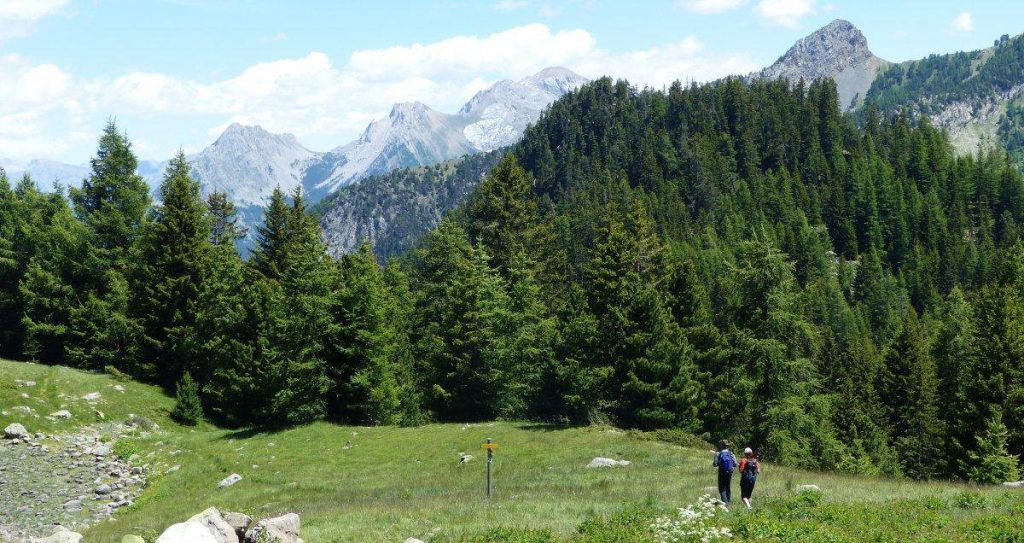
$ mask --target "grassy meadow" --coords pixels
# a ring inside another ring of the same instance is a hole
[[[85,542],[118,542],[123,534],[136,533],[152,539],[164,528],[210,506],[263,517],[294,511],[302,516],[304,540],[308,542],[401,542],[412,536],[428,541],[642,541],[652,518],[692,502],[715,483],[709,447],[685,447],[606,427],[560,429],[527,423],[437,424],[414,428],[341,426],[324,423],[273,433],[225,430],[208,425],[185,429],[167,418],[174,401],[155,388],[107,376],[24,363],[0,361],[0,427],[18,420],[31,431],[60,432],[96,422],[98,409],[111,421],[125,420],[132,412],[159,423],[159,431],[120,440],[114,450],[122,455],[138,454],[154,467],[149,487],[135,504],[86,532]],[[1024,541],[1024,492],[940,482],[923,483],[802,471],[767,464],[758,483],[754,513],[736,510],[721,519],[744,541]],[[499,444],[494,465],[495,497],[485,497],[485,455],[480,444],[489,436]],[[65,407],[75,415],[70,421],[53,421],[10,410],[17,405],[28,405],[40,416]],[[633,465],[619,468],[585,469],[595,455],[629,460]],[[218,489],[216,483],[233,472],[245,478],[233,487]],[[818,484],[822,494],[796,494],[794,485]],[[97,390],[103,397],[93,405],[79,398]],[[18,387],[14,380],[36,380],[36,387]],[[475,459],[460,465],[459,453],[473,454]]]

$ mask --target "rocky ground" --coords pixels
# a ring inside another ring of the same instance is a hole
[[[49,534],[55,526],[80,527],[109,518],[116,509],[132,504],[145,487],[149,468],[137,454],[126,460],[115,456],[113,445],[118,437],[136,430],[133,424],[106,423],[88,426],[63,435],[21,432],[22,428],[15,428],[0,440],[0,541],[17,541],[33,535]]]

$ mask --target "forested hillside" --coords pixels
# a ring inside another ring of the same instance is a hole
[[[1024,85],[1024,34],[1013,37],[1004,34],[989,48],[977,51],[928,56],[924,59],[896,64],[879,74],[866,94],[862,116],[874,107],[884,115],[903,112],[915,117],[930,116],[933,122],[949,131],[958,150],[965,153],[974,153],[979,148],[1006,148],[1019,166],[1024,158],[1020,96]]]
[[[70,196],[38,194],[29,183],[0,182],[5,352],[93,369],[108,365],[169,387],[194,379],[205,415],[229,424],[288,425],[323,418],[361,424],[403,424],[507,418],[582,423],[604,421],[641,429],[674,428],[712,438],[731,437],[782,463],[850,472],[963,477],[990,483],[1015,478],[1024,444],[1024,321],[1024,251],[1019,226],[1024,218],[1024,182],[1003,152],[957,157],[943,132],[900,116],[866,115],[862,127],[840,112],[834,83],[743,82],[737,79],[658,92],[603,78],[558,100],[476,190],[457,215],[445,220],[406,256],[380,268],[368,244],[335,262],[329,258],[300,195],[274,194],[251,258],[243,263],[232,246],[231,208],[215,197],[204,206],[183,156],[172,161],[161,189],[161,205],[149,211],[127,140],[111,125],[103,135],[90,179]],[[182,404],[190,405],[195,387],[179,385]]]
[[[318,202],[310,210],[318,219],[329,254],[336,257],[354,252],[364,240],[370,243],[375,254],[382,260],[406,252],[424,235],[437,226],[443,216],[460,204],[504,154],[501,150],[470,155],[429,166],[399,169],[343,187]]]

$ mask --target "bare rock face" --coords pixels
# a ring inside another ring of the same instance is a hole
[[[836,82],[840,107],[850,110],[858,99],[862,98],[881,69],[889,63],[878,58],[869,50],[866,38],[853,24],[845,20],[837,19],[799,41],[772,65],[762,70],[756,77],[772,79],[783,78],[796,82],[802,79],[808,83],[818,79],[831,78]]]

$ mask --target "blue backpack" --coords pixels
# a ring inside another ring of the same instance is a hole
[[[758,474],[758,461],[755,459],[748,459],[742,474],[741,474],[743,481],[748,483],[752,483],[756,481]]]
[[[734,456],[729,450],[724,450],[718,453],[717,464],[720,472],[731,473],[736,469],[736,461]]]

